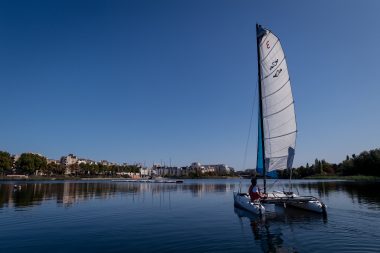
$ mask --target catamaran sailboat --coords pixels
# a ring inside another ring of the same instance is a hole
[[[315,212],[326,213],[326,205],[321,202],[318,198],[311,196],[299,196],[291,192],[276,191],[274,192],[266,192],[266,176],[274,173],[278,170],[292,169],[293,160],[295,152],[296,136],[297,130],[293,96],[292,94],[290,80],[284,53],[279,39],[269,30],[264,28],[257,24],[256,26],[257,38],[258,72],[258,84],[259,102],[258,125],[257,162],[256,171],[263,175],[264,189],[264,193],[266,196],[259,201],[251,202],[249,195],[245,193],[234,192],[234,201],[235,205],[257,214],[261,214],[265,212],[265,204],[278,204],[292,206]]]

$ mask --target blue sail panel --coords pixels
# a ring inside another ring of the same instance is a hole
[[[262,140],[261,122],[261,118],[260,111],[259,109],[258,118],[259,118],[258,123],[258,129],[257,148],[257,153],[256,170],[258,174],[263,175],[264,171],[264,162]]]
[[[273,170],[273,171],[268,172],[266,175],[271,178],[276,179],[278,178],[278,174],[277,170]]]

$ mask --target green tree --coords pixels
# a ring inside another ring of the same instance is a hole
[[[333,165],[329,163],[324,160],[322,160],[321,163],[322,169],[322,173],[330,174],[331,175],[335,173],[335,171]]]
[[[17,161],[16,164],[16,169],[22,173],[31,174],[35,173],[36,170],[44,171],[45,170],[47,166],[47,162],[46,158],[36,154],[28,153],[23,153]]]
[[[1,174],[6,173],[11,171],[13,164],[13,159],[9,153],[4,151],[0,151],[0,172]]]
[[[50,164],[47,164],[46,172],[45,172],[46,174],[55,175],[60,175],[64,174],[65,170],[65,166],[58,164],[52,163],[48,163]]]
[[[70,169],[72,175],[78,176],[78,175],[82,174],[82,172],[80,166],[77,163],[69,165],[69,169]]]
[[[321,174],[321,164],[319,160],[317,159],[316,158],[313,166],[315,174]]]

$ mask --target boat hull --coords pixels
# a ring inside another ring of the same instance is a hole
[[[288,205],[294,207],[310,211],[320,213],[325,213],[326,211],[326,207],[324,204],[317,200],[313,200],[315,201],[300,202],[296,202],[288,203]]]
[[[298,196],[297,194],[291,193],[287,193],[276,191],[274,192],[268,193],[267,198],[264,202],[270,203],[283,204],[285,207],[288,206],[294,207],[309,211],[320,213],[326,213],[326,205],[323,203],[318,199],[314,197],[308,196]]]
[[[265,212],[265,208],[259,201],[257,202],[252,202],[250,199],[249,195],[245,193],[240,193],[234,192],[234,205],[238,207],[242,208],[252,213],[257,214],[264,214]]]

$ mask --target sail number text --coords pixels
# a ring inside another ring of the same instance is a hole
[[[278,62],[278,59],[274,60],[276,61],[273,61],[270,67],[270,71],[271,70],[276,66],[277,66]]]
[[[271,65],[269,71],[270,69],[270,71],[278,65],[278,59],[274,60],[276,61],[273,61]],[[282,71],[282,68],[278,69],[277,69],[274,74],[273,77],[274,78],[278,77]]]
[[[273,76],[273,78],[275,78],[279,76],[282,71],[281,67],[279,70],[278,68]]]

